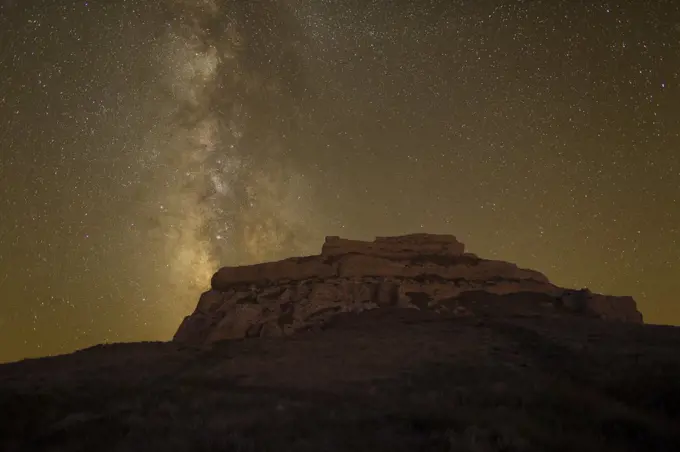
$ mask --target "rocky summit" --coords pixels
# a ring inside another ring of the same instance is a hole
[[[355,313],[387,307],[413,309],[464,316],[533,316],[546,317],[566,315],[588,316],[610,321],[642,323],[642,317],[633,298],[595,294],[587,289],[577,290],[555,286],[543,273],[503,261],[484,259],[465,251],[465,246],[452,235],[411,234],[397,237],[377,237],[373,242],[327,237],[320,254],[246,266],[221,268],[213,276],[210,290],[202,294],[195,311],[184,319],[174,338],[176,342],[199,345],[229,339],[263,336],[285,336],[297,331],[321,328],[340,313]]]
[[[623,452],[680,450],[680,327],[645,325],[632,297],[613,297],[558,287],[540,273],[505,262],[483,259],[469,253],[453,236],[417,234],[365,242],[328,237],[320,255],[219,270],[212,279],[212,289],[202,295],[195,312],[184,320],[173,341],[99,345],[66,355],[0,365],[0,451],[213,452],[255,451],[328,452],[492,452]]]

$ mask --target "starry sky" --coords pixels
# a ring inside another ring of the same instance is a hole
[[[482,257],[502,259],[542,271],[556,284],[618,295],[634,295],[647,322],[680,325],[680,3],[673,0],[638,1],[364,0],[195,0],[0,1],[0,362],[62,353],[104,342],[169,339],[220,265],[246,264],[318,252],[326,234],[361,239],[415,232],[451,233]]]

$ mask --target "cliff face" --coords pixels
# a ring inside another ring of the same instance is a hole
[[[183,320],[174,338],[177,342],[200,344],[235,338],[288,335],[296,331],[319,327],[341,312],[358,312],[384,307],[398,307],[431,311],[456,316],[541,316],[582,315],[623,322],[642,323],[642,317],[632,297],[617,297],[595,294],[587,290],[573,290],[555,286],[541,272],[519,268],[512,263],[482,259],[473,254],[465,253],[464,245],[452,235],[411,234],[397,237],[378,237],[373,243],[328,237],[319,255],[239,267],[223,267],[212,277],[211,290],[203,293],[194,312]]]

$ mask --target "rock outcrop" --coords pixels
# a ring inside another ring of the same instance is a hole
[[[200,344],[235,338],[288,335],[296,331],[319,327],[340,312],[357,312],[384,307],[400,307],[466,316],[520,315],[527,316],[582,315],[623,322],[642,323],[642,317],[632,297],[617,297],[595,294],[586,289],[575,290],[558,287],[540,272],[522,268],[507,262],[483,259],[465,251],[464,245],[451,235],[411,234],[397,237],[379,237],[371,243],[328,236],[320,255],[294,258],[248,266],[220,268],[213,276],[210,290],[202,294],[195,311],[184,319],[173,339],[178,342]]]

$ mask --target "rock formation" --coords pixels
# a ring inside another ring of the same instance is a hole
[[[642,323],[642,317],[632,297],[618,297],[595,294],[586,289],[575,290],[558,287],[540,272],[521,268],[507,262],[483,259],[465,251],[464,245],[450,235],[412,234],[398,237],[379,237],[370,242],[327,237],[320,255],[285,259],[281,261],[238,267],[223,267],[213,275],[210,290],[202,294],[195,311],[184,319],[173,339],[178,342],[200,344],[235,338],[288,335],[296,331],[319,327],[341,312],[358,312],[384,307],[401,307],[464,316],[522,315],[530,316],[582,315],[623,322]]]

